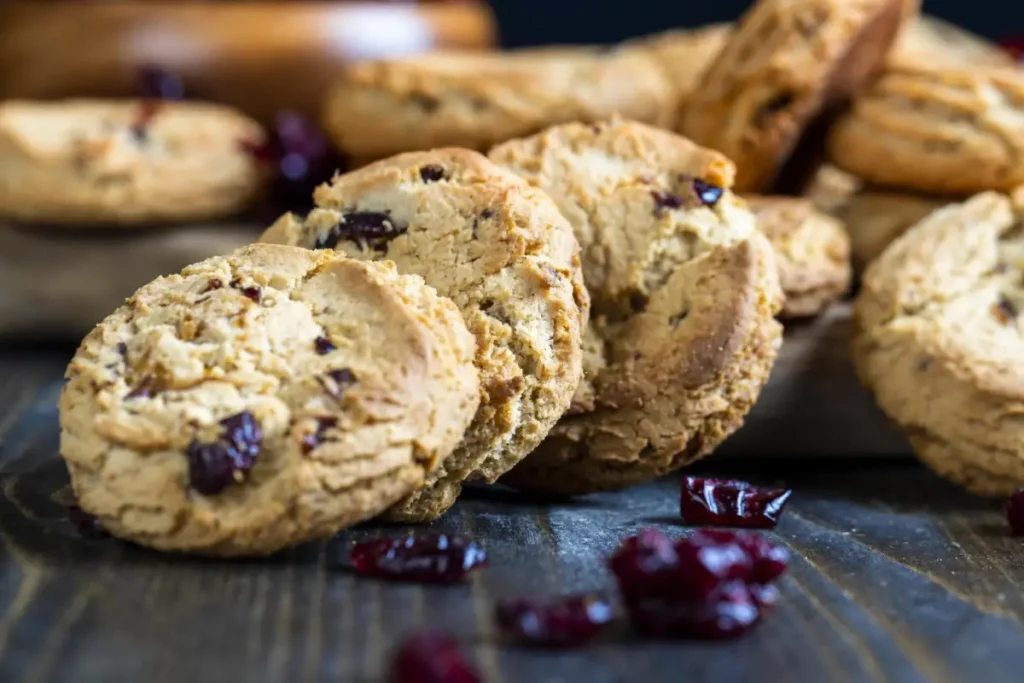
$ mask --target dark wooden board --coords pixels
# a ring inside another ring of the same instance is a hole
[[[66,519],[67,479],[57,455],[56,401],[60,373],[71,351],[0,351],[0,681],[33,683],[377,681],[397,636],[428,625],[452,630],[490,683],[712,681],[900,682],[1022,681],[1024,666],[1024,540],[1008,537],[997,503],[969,497],[907,460],[849,459],[756,460],[711,459],[703,469],[792,485],[795,497],[773,536],[794,550],[793,567],[780,586],[784,597],[775,614],[747,639],[719,644],[636,641],[624,638],[576,653],[535,652],[500,645],[489,621],[495,597],[611,587],[602,560],[622,537],[651,524],[676,532],[677,479],[671,478],[620,493],[559,502],[529,500],[501,488],[473,490],[435,527],[469,533],[487,546],[492,565],[463,587],[415,587],[357,579],[343,569],[350,541],[382,532],[371,524],[263,561],[227,562],[168,557],[114,541],[81,539]]]

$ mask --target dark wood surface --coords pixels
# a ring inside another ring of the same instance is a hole
[[[500,645],[489,620],[496,597],[611,587],[602,560],[622,538],[649,524],[677,532],[677,480],[671,478],[621,493],[560,502],[530,500],[501,489],[471,491],[436,527],[465,532],[482,541],[491,555],[491,566],[462,587],[420,587],[361,580],[344,571],[344,559],[351,540],[382,532],[372,525],[262,561],[226,562],[167,557],[115,541],[82,539],[65,518],[70,492],[58,455],[56,400],[69,350],[0,350],[0,682],[34,682],[378,681],[396,637],[427,625],[452,630],[489,683],[624,682],[892,681],[897,682],[1024,681],[1024,540],[1009,537],[997,503],[969,497],[907,460],[710,460],[703,469],[792,485],[795,496],[774,536],[794,551],[793,566],[780,585],[784,597],[775,614],[747,639],[717,644],[637,641],[625,637],[576,653],[536,652]]]

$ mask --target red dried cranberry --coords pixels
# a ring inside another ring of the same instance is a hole
[[[751,556],[753,563],[753,571],[750,581],[759,584],[766,584],[776,580],[787,571],[789,564],[789,553],[785,547],[774,544],[764,537],[753,533],[737,533],[738,541]],[[711,530],[705,530],[705,534]]]
[[[1001,295],[995,304],[990,308],[990,312],[997,321],[1002,325],[1006,325],[1016,318],[1019,313],[1014,304]]]
[[[131,390],[125,397],[125,401],[138,398],[148,398],[159,391],[157,380],[151,376],[147,376],[142,378],[138,385]]]
[[[721,198],[724,192],[723,188],[706,182],[699,179],[693,179],[693,190],[696,195],[705,206],[714,207]]]
[[[237,477],[241,476],[253,467],[262,445],[262,431],[254,416],[246,410],[237,414],[221,420],[220,424],[225,430],[218,440],[212,443],[203,443],[194,438],[189,444],[186,453],[189,464],[189,478],[191,486],[197,491],[205,495],[214,495],[222,491]]]
[[[242,286],[240,279],[234,279],[229,283],[232,288],[236,289],[247,298],[258,304],[262,302],[262,298],[263,294],[262,289],[258,286]]]
[[[622,593],[626,595],[642,593],[669,593],[674,591],[677,584],[677,573],[679,558],[672,540],[656,529],[646,529],[636,536],[626,539],[618,550],[609,560],[609,566],[616,578]]]
[[[109,533],[95,517],[81,509],[78,505],[70,505],[67,510],[67,514],[69,521],[73,524],[80,535],[84,537],[95,538],[100,538],[109,537]]]
[[[141,96],[147,98],[169,100],[181,100],[185,98],[185,90],[182,80],[176,75],[155,65],[148,65],[139,68],[137,89]]]
[[[609,598],[601,594],[580,594],[542,600],[527,598],[513,598],[500,601],[496,609],[496,620],[501,631],[509,638],[523,644],[560,648],[578,647],[594,639],[617,618],[616,610]]]
[[[757,624],[761,615],[757,602],[746,584],[739,580],[719,585],[707,599],[687,600],[667,600],[655,598],[626,599],[632,624],[641,633],[652,636],[709,639],[725,639],[741,636]]]
[[[303,439],[302,444],[302,452],[306,454],[310,453],[323,442],[327,430],[336,426],[338,421],[336,417],[316,417],[317,427],[314,433],[306,435]]]
[[[423,181],[428,183],[442,180],[446,178],[445,170],[442,166],[435,164],[429,164],[420,168],[420,176]]]
[[[1005,507],[1006,516],[1013,535],[1024,535],[1024,487],[1016,491],[1007,499]]]
[[[481,678],[462,656],[454,640],[449,636],[438,633],[426,633],[407,638],[399,647],[395,655],[388,679],[388,683],[480,683]]]
[[[690,524],[710,524],[767,528],[775,526],[791,493],[791,490],[760,488],[743,481],[711,479],[690,476],[683,479],[681,496],[680,513],[684,521]]]
[[[396,580],[436,583],[453,583],[463,580],[470,572],[487,564],[486,552],[470,539],[457,535],[442,533],[426,533],[420,535],[394,539],[379,538],[356,544],[351,551],[350,559],[356,572],[367,576]]]
[[[347,368],[328,370],[324,375],[317,377],[317,380],[326,393],[336,399],[340,399],[347,388],[356,382],[356,378],[353,372]]]
[[[680,196],[676,194],[668,192],[664,192],[657,190],[652,190],[651,195],[655,204],[654,214],[659,216],[663,214],[666,210],[677,209],[684,206],[684,199]]]
[[[675,547],[679,560],[678,575],[680,581],[678,593],[689,597],[703,599],[708,597],[724,582],[736,580],[748,580],[753,576],[754,568],[753,558],[741,542],[737,534],[727,531],[717,532],[710,530],[710,532],[699,531],[678,541]]]
[[[313,248],[318,249],[328,248],[334,249],[341,240],[363,244],[365,248],[369,248],[382,253],[387,251],[387,245],[390,241],[407,232],[407,227],[394,223],[389,214],[380,212],[351,212],[343,215],[341,222],[330,231],[327,236],[316,241]]]
[[[316,352],[320,355],[325,355],[333,351],[337,348],[326,336],[319,336],[314,341],[314,345]]]
[[[223,282],[217,278],[213,278],[208,282],[206,288],[200,293],[206,293],[220,289],[223,287]]]

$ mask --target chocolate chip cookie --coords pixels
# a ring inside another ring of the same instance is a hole
[[[585,341],[584,378],[568,413],[551,432],[547,439],[503,480],[525,488],[569,494],[620,488],[674,470],[708,453],[740,425],[770,373],[781,339],[781,327],[774,319],[782,300],[771,246],[757,230],[753,216],[729,189],[736,169],[728,159],[669,132],[632,122],[616,121],[599,125],[569,124],[499,146],[489,153],[492,160],[515,171],[552,197],[573,226],[581,247],[583,270],[594,308]]]
[[[581,340],[589,305],[580,270],[579,249],[571,227],[548,196],[474,152],[458,148],[399,155],[336,178],[315,192],[316,208],[305,217],[285,215],[261,239],[317,249],[338,249],[357,259],[395,261],[400,272],[416,273],[458,305],[478,344],[476,363],[480,373],[482,400],[477,414],[460,447],[440,467],[424,489],[389,511],[389,518],[415,522],[437,517],[453,504],[465,479],[493,482],[534,449],[567,408],[581,376]]]
[[[354,157],[373,160],[395,153],[453,145],[484,151],[492,145],[560,122],[602,120],[616,113],[639,120],[665,124],[671,115],[672,89],[660,68],[649,56],[637,50],[604,50],[584,47],[535,49],[491,54],[469,53],[447,53],[359,63],[346,70],[326,96],[323,126],[341,150]]]
[[[479,393],[473,341],[455,306],[414,275],[398,275],[393,265],[361,262],[331,251],[316,252],[277,245],[251,245],[224,257],[211,258],[144,286],[86,337],[67,370],[68,382],[60,399],[61,447],[79,503],[116,536],[162,550],[221,555],[261,555],[316,538],[329,537],[343,527],[374,516],[415,489],[459,442],[477,407]]]
[[[252,151],[264,143],[264,132],[258,124],[234,110],[216,105],[191,102],[74,100],[55,102],[8,101],[0,103],[0,216],[22,221],[61,225],[135,225],[155,222],[199,220],[229,215],[247,206],[260,190],[265,173]]]
[[[779,280],[785,296],[785,303],[780,315],[784,318],[797,318],[817,315],[845,294],[849,287],[851,278],[850,257],[850,242],[843,225],[840,221],[817,210],[809,199],[766,196],[746,196],[746,201],[757,219],[758,227],[772,245],[779,272]]]
[[[1024,182],[1024,70],[989,68],[902,68],[891,68],[855,101],[852,110],[838,121],[829,136],[829,153],[835,164],[873,184],[924,193],[965,195],[988,190],[1008,191]]]
[[[904,23],[916,10],[916,4],[905,0],[759,0],[740,20],[729,40],[708,69],[681,112],[678,130],[698,143],[719,150],[737,163],[737,192],[764,192],[783,181],[796,184],[807,171],[795,167],[811,163],[819,132],[808,132],[817,118],[843,103],[878,71]],[[803,138],[807,149],[795,151]]]
[[[857,331],[853,346],[857,371],[887,415],[903,427],[918,457],[941,474],[981,494],[1004,494],[1024,484],[1024,428],[1020,419],[1024,398],[1024,371],[1020,361],[1024,346],[1024,190],[1015,199],[998,193],[985,193],[934,212],[895,241],[867,270],[856,306]]]

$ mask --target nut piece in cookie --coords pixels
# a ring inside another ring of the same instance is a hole
[[[360,262],[337,253],[263,244],[245,247],[228,256],[212,258],[144,286],[86,337],[67,370],[68,382],[60,399],[61,449],[80,505],[116,536],[162,550],[219,555],[261,555],[313,539],[328,537],[344,527],[375,516],[418,487],[459,442],[477,407],[479,392],[472,337],[454,305],[414,275],[399,275],[392,265]]]
[[[728,159],[669,132],[632,122],[615,121],[598,125],[568,124],[495,147],[489,156],[549,194],[571,222],[581,246],[583,269],[594,307],[584,346],[584,379],[569,411],[536,450],[503,480],[525,488],[569,494],[619,488],[672,471],[708,453],[740,425],[770,373],[781,339],[781,327],[774,319],[782,300],[772,248],[756,228],[753,216],[730,190],[735,169]]]
[[[809,199],[763,196],[746,196],[745,200],[757,219],[758,228],[768,239],[774,250],[781,286],[785,296],[785,303],[780,314],[783,319],[816,316],[848,290],[851,278],[849,237],[840,221],[817,210]]]
[[[890,69],[855,100],[852,110],[837,121],[829,136],[828,150],[833,163],[871,183],[922,193],[965,195],[988,190],[1009,191],[1024,181],[1024,70],[974,67],[933,69],[907,67]]]
[[[224,106],[195,102],[74,100],[55,102],[12,101],[0,102],[0,217],[55,225],[134,225],[165,221],[201,220],[231,215],[250,204],[262,187],[266,172],[247,149],[263,144],[265,135],[258,123]]]
[[[482,398],[476,417],[456,452],[443,463],[424,488],[387,512],[390,520],[419,521],[436,518],[453,504],[464,480],[494,481],[532,451],[567,408],[582,374],[581,344],[589,307],[579,262],[579,248],[570,226],[549,197],[477,153],[461,148],[399,155],[338,177],[315,193],[316,208],[305,217],[284,216],[261,239],[316,249],[337,249],[356,259],[393,261],[400,272],[415,273],[455,302],[478,342],[476,364],[480,374]]]
[[[812,124],[842,104],[878,71],[906,19],[916,12],[916,3],[905,0],[759,0],[739,21],[730,38],[682,109],[678,130],[700,144],[717,149],[737,164],[736,191],[759,192],[804,184],[818,160],[821,134]]]
[[[1024,317],[1024,193],[1015,199],[996,193],[984,193],[932,213],[891,244],[867,270],[856,304],[855,364],[861,379],[873,392],[881,409],[904,429],[918,457],[941,474],[980,494],[1006,494],[1024,484],[1024,430],[1020,417],[1024,400]]]
[[[449,52],[357,63],[345,71],[327,94],[323,116],[325,129],[342,151],[353,157],[370,160],[401,152],[453,146],[482,150],[512,137],[532,133],[552,124],[578,120],[595,121],[617,114],[665,126],[672,114],[673,90],[658,64],[641,50],[609,50],[587,47],[554,47],[489,54]]]

